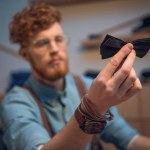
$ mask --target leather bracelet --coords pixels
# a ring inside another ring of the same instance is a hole
[[[106,114],[102,115],[96,115],[92,112],[90,107],[89,106],[88,102],[86,98],[86,96],[84,96],[82,100],[82,101],[78,107],[75,111],[75,117],[77,121],[77,123],[78,123],[81,130],[88,134],[95,134],[100,133],[104,129],[106,125],[108,120],[112,120],[113,119],[113,115],[112,115],[109,110]],[[82,105],[84,105],[85,109],[84,111],[81,106]]]
[[[108,122],[101,120],[103,121],[100,121],[94,120],[82,112],[81,107],[81,103],[76,110],[75,113],[75,117],[78,123],[80,129],[84,132],[88,134],[96,134],[102,132],[105,127],[107,123]]]

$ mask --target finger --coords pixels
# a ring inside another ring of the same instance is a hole
[[[114,56],[113,57],[101,72],[100,74],[101,76],[105,76],[106,81],[107,80],[111,78],[119,66],[122,62],[129,54],[133,48],[133,45],[130,43],[127,44],[121,48],[121,50]]]
[[[130,71],[130,74],[121,85],[119,88],[119,94],[121,95],[125,95],[126,92],[132,87],[133,87],[135,80],[136,82],[137,76],[135,71],[132,67],[131,73]]]
[[[132,87],[127,91],[125,95],[125,99],[127,99],[138,93],[142,88],[142,86],[140,80],[137,78]]]
[[[117,85],[115,86],[119,88],[124,81],[125,81],[128,76],[130,77],[128,78],[131,80],[135,80],[131,78],[134,78],[129,76],[130,75],[131,72],[133,77],[134,75],[132,74],[134,73],[130,71],[132,70],[136,55],[134,50],[132,50],[130,54],[129,54],[125,60],[122,65],[114,75],[112,79],[113,81],[113,82]]]

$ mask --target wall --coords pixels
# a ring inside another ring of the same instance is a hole
[[[103,30],[124,22],[131,20],[144,14],[148,14],[149,12],[150,0],[144,0],[140,1],[136,0],[128,0],[124,1],[114,0],[116,1],[96,2],[78,5],[72,5],[59,7],[62,14],[63,19],[62,24],[66,33],[71,37],[69,42],[68,51],[70,59],[70,69],[72,72],[76,72],[81,75],[86,69],[92,69],[101,70],[108,60],[102,61],[99,54],[99,49],[92,51],[82,51],[80,43],[82,39],[86,39],[89,34],[93,33],[97,33],[103,31]],[[9,43],[8,30],[8,25],[12,16],[18,11],[22,9],[28,3],[23,0],[15,0],[11,1],[7,0],[1,0],[0,9],[0,18],[1,22],[0,27],[1,25],[0,32],[0,43],[8,46],[9,47],[14,49],[14,52],[17,52],[18,46]],[[3,92],[7,86],[9,74],[12,70],[20,69],[29,68],[28,64],[21,59],[16,58],[18,57],[13,57],[5,53],[0,51],[0,93],[4,93]],[[140,73],[141,69],[149,67],[150,59],[150,53],[143,59],[137,59],[135,64],[135,68],[138,74]],[[129,33],[131,29],[125,29],[122,33]]]
[[[14,1],[6,0],[1,0],[0,3],[0,44],[6,45],[7,46],[12,49],[13,49],[13,52],[17,52],[18,48],[19,47],[10,43],[9,42],[9,33],[8,29],[9,23],[12,17],[16,12],[20,11],[23,7],[27,5],[27,2],[23,0],[12,0]],[[0,94],[2,94],[5,90],[7,87],[8,82],[9,78],[9,73],[14,70],[18,69],[29,68],[29,67],[26,62],[21,59],[18,59],[18,57],[14,57],[8,54],[3,52],[4,51],[0,51]]]

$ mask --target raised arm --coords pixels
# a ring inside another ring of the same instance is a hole
[[[132,44],[127,44],[115,55],[97,77],[96,77],[91,86],[88,94],[88,98],[90,105],[91,109],[99,115],[103,114],[112,106],[120,103],[126,100],[130,97],[138,92],[142,87],[140,82],[133,68],[133,64],[135,59],[135,52],[133,48]],[[91,135],[85,133],[80,129],[78,124],[74,116],[73,116],[66,126],[55,136],[48,143],[43,146],[42,150],[46,150],[51,149],[56,150],[60,149],[65,150],[70,150],[70,149],[74,150],[79,149],[77,150],[83,149],[91,138]],[[83,111],[84,110],[84,106],[82,106]]]

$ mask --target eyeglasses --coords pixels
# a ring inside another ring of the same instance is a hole
[[[33,42],[33,46],[37,49],[42,51],[45,50],[46,50],[52,47],[51,44],[52,41],[48,38],[46,38],[36,41]],[[65,47],[65,46],[68,41],[68,37],[65,35],[58,35],[56,36],[55,36],[53,41],[55,42],[57,46],[61,48]]]

